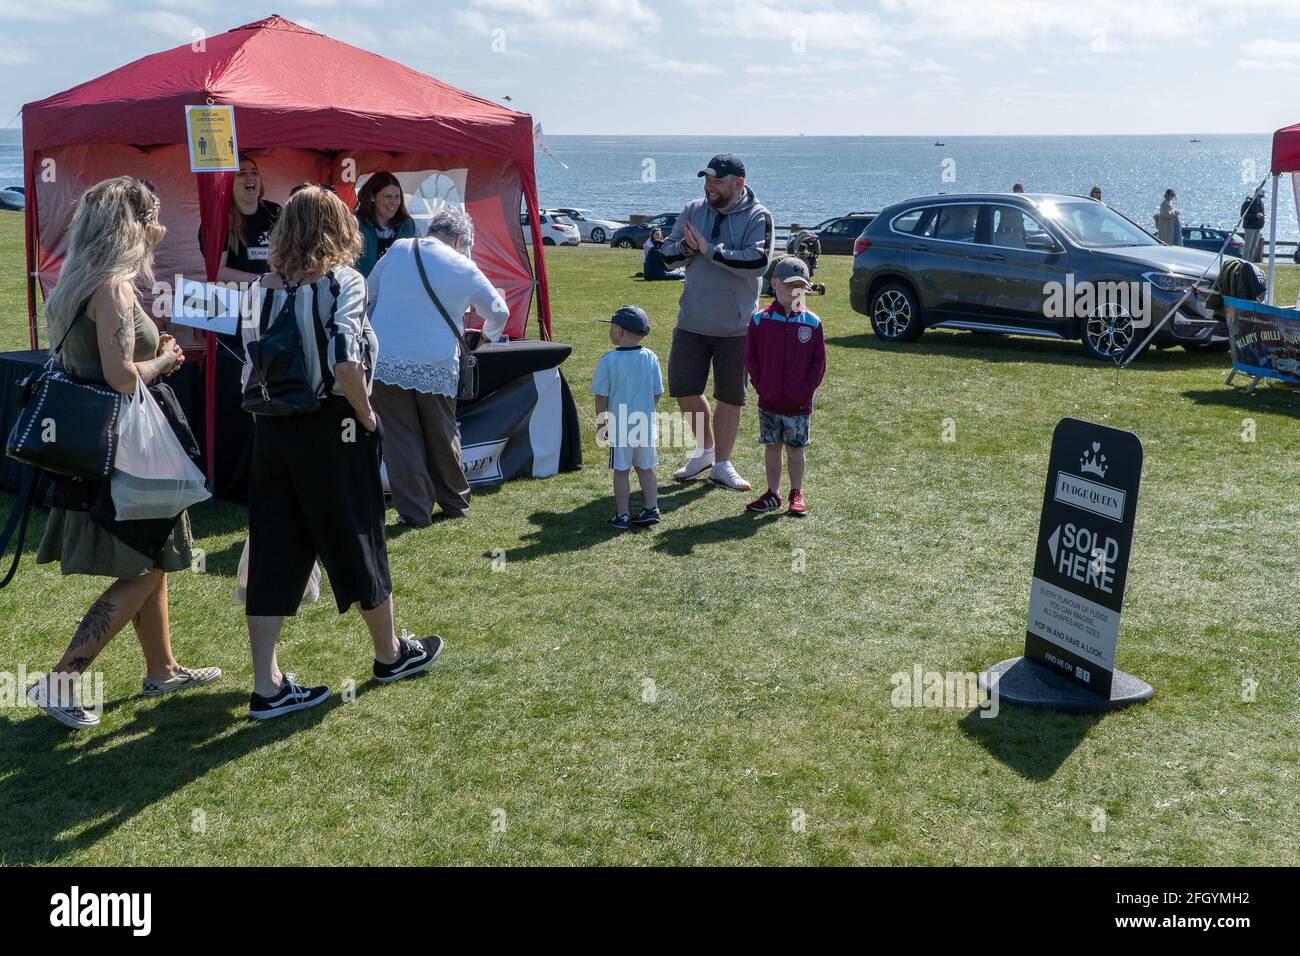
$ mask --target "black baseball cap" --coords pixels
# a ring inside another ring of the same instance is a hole
[[[650,321],[646,311],[634,305],[624,305],[617,310],[610,319],[600,321],[610,324],[615,324],[634,334],[643,336],[648,334],[650,330]]]
[[[724,153],[715,156],[710,160],[706,168],[700,171],[697,175],[701,177],[708,175],[716,177],[733,176],[742,177],[746,174],[743,162],[735,154]]]

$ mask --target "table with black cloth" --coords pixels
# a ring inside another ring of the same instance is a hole
[[[559,368],[572,351],[569,344],[532,340],[482,345],[475,352],[479,362],[480,399],[458,403],[463,462],[471,485],[489,484],[521,477],[541,477],[582,467],[581,428],[572,394]],[[239,389],[242,350],[237,336],[221,336],[217,352],[214,485],[217,498],[246,501],[252,418],[240,408]],[[20,381],[45,362],[49,354],[41,350],[0,353],[0,427],[6,437],[18,413]],[[169,380],[206,456],[204,374],[199,362],[190,361]],[[0,456],[0,490],[17,491],[23,465]],[[206,474],[207,461],[198,462]]]

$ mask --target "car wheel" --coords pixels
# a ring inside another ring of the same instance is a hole
[[[1127,358],[1137,346],[1140,337],[1139,330],[1135,329],[1132,316],[1126,307],[1117,303],[1102,303],[1093,314],[1085,321],[1081,338],[1084,346],[1089,355],[1100,361],[1115,361],[1119,358]]]
[[[871,300],[869,311],[873,332],[880,340],[888,342],[912,342],[917,340],[924,330],[919,306],[911,289],[900,283],[888,283],[876,291]]]
[[[626,249],[634,248],[634,243],[629,237],[620,237],[614,244],[617,248]]]
[[[594,243],[601,244],[605,243],[607,237],[605,231],[600,228],[593,228],[590,234],[590,241]]]
[[[543,246],[555,246],[556,244],[554,240],[549,238],[543,238]]]

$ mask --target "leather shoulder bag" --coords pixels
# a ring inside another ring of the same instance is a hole
[[[44,366],[28,375],[21,384],[19,413],[6,441],[6,454],[15,460],[58,475],[88,479],[106,479],[114,469],[121,395],[106,384],[76,378],[54,362],[76,323],[84,316],[84,306],[78,312]]]

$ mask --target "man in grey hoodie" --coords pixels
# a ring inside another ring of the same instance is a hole
[[[709,482],[738,491],[749,491],[752,485],[739,476],[730,460],[746,395],[745,346],[747,326],[757,308],[761,282],[773,253],[774,229],[771,214],[758,202],[752,189],[745,184],[743,163],[731,153],[716,155],[698,175],[704,178],[704,198],[687,204],[661,250],[669,270],[685,263],[685,280],[669,357],[668,386],[695,433],[696,447],[685,465],[674,473],[674,478],[683,482],[708,474]],[[715,403],[712,416],[703,393],[712,367]]]

